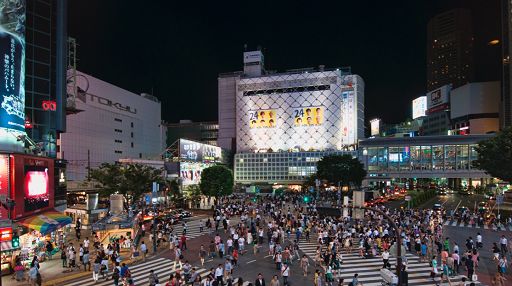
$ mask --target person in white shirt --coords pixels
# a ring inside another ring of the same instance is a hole
[[[383,263],[383,267],[381,268],[387,268],[389,265],[389,257],[390,255],[388,251],[386,249],[382,254]]]
[[[84,248],[87,249],[89,248],[90,241],[89,241],[88,237],[86,237],[83,243]]]
[[[482,235],[479,233],[477,233],[476,240],[477,244],[477,248],[479,249],[483,247],[483,242]]]
[[[218,264],[218,266],[215,270],[215,277],[219,284],[220,285],[224,284],[223,283],[223,275],[224,271],[222,267],[222,264]]]
[[[287,263],[284,263],[281,268],[281,274],[283,278],[283,285],[286,286],[288,285],[288,278],[290,274],[290,269]]]

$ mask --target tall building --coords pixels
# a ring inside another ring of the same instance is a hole
[[[219,75],[219,146],[236,153],[234,159],[235,182],[241,184],[299,184],[316,171],[316,162],[323,156],[330,154],[340,154],[346,152],[354,155],[358,140],[364,138],[364,82],[360,76],[352,74],[349,68],[326,69],[322,65],[317,69],[311,68],[288,70],[282,73],[266,71],[263,64],[263,54],[259,51],[244,52],[244,71]]]
[[[167,142],[166,146],[169,146],[175,142],[179,139],[187,139],[209,145],[218,146],[217,142],[219,125],[217,122],[193,122],[190,120],[181,120],[177,123],[167,123],[163,126],[167,128]]]
[[[502,45],[502,77],[501,84],[502,82],[501,93],[500,126],[502,128],[512,126],[512,66],[510,63],[510,56],[512,53],[512,18],[511,14],[512,4],[512,0],[501,0],[502,8],[501,6],[502,16],[502,35],[501,39]]]
[[[71,181],[82,181],[87,178],[88,168],[96,168],[102,163],[115,163],[121,158],[150,159],[159,158],[163,151],[166,139],[161,120],[161,102],[153,96],[148,94],[135,94],[84,73],[77,71],[74,76],[70,70],[70,81],[76,83],[77,95],[75,101],[75,114],[67,115],[67,132],[61,135],[59,142],[59,156],[68,162],[66,171],[67,179]],[[73,92],[70,85],[70,95]]]
[[[459,8],[444,12],[433,17],[429,22],[427,28],[427,90],[431,91],[444,85],[451,84],[455,88],[473,80],[474,76],[473,47],[473,33],[471,11]]]

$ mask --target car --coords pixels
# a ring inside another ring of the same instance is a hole
[[[440,213],[442,209],[442,208],[441,204],[437,203],[434,204],[432,209],[436,212]]]
[[[447,195],[447,192],[443,189],[437,189],[436,192],[437,195],[441,195],[442,196]]]
[[[489,204],[487,202],[483,202],[483,201],[478,204],[478,212],[482,214],[487,212],[488,208],[489,208]]]
[[[490,192],[488,192],[484,194],[484,198],[490,200],[496,200],[496,195],[495,197],[494,193]]]

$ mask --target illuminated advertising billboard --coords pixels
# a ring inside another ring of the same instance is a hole
[[[199,184],[201,179],[201,175],[203,170],[208,167],[212,165],[203,163],[184,162],[180,162],[180,168],[179,175],[182,181],[182,185],[192,185]]]
[[[293,109],[294,126],[310,126],[321,125],[323,121],[323,116],[324,112],[322,107],[306,107],[304,108]]]
[[[275,110],[258,110],[254,111],[250,111],[249,114],[249,124],[250,128],[271,128],[275,127],[276,121],[276,114]]]
[[[355,111],[355,96],[353,91],[346,91],[341,93],[342,100],[341,105],[341,140],[342,144],[351,144],[356,141],[357,135],[356,133],[357,129],[357,114]]]
[[[417,98],[412,101],[412,119],[415,119],[426,115],[427,105],[427,96],[422,96]]]
[[[220,162],[222,156],[220,147],[205,144],[189,140],[184,139],[180,139],[179,145],[180,159],[181,161],[200,162],[208,163],[211,162]]]
[[[9,174],[10,176],[9,167],[9,156],[4,154],[0,154],[0,195],[7,196],[5,197],[10,197],[9,194]],[[7,219],[8,219],[8,214],[7,210],[3,207],[0,207],[0,220]]]
[[[25,128],[25,88],[24,84],[25,70],[25,0],[0,0],[0,56],[2,60],[0,67],[1,78],[0,87],[0,129],[11,132],[20,134],[24,134]]]
[[[450,108],[449,107],[449,96],[451,89],[451,85],[445,85],[435,90],[428,93],[427,94],[427,110],[426,114],[428,114],[439,111]]]
[[[371,129],[371,136],[378,136],[380,133],[380,119],[374,119],[370,121]]]
[[[48,207],[49,205],[49,181],[48,168],[42,167],[30,166],[25,167],[24,186],[24,208],[26,212],[34,211],[35,210]]]

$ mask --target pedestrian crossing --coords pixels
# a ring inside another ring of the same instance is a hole
[[[196,219],[198,220],[185,221],[186,223],[187,229],[186,234],[187,240],[202,236],[203,235],[208,234],[208,230],[204,225],[206,221],[205,219],[200,219],[202,220]],[[181,221],[180,223],[173,226],[174,230],[173,231],[174,234],[181,236],[183,233],[184,227]],[[201,233],[200,228],[201,224],[203,226],[203,230]]]
[[[359,257],[358,249],[355,248],[351,251],[342,251],[343,261],[341,268],[333,272],[336,279],[344,278],[345,282],[350,282],[356,272],[358,275],[358,280],[366,286],[381,286],[382,280],[380,274],[380,270],[383,265],[382,257],[366,258]],[[419,261],[419,257],[410,253],[406,253],[405,257],[407,261],[408,285],[435,285],[441,282],[440,274],[433,281],[430,277],[431,268],[428,262]],[[311,259],[315,259],[317,243],[313,241],[312,242],[300,241],[299,246],[300,250]],[[391,271],[395,272],[396,257],[390,257],[389,262],[392,266]],[[464,276],[460,275],[449,278],[452,283],[461,281]],[[442,273],[441,268],[439,268],[439,273]],[[476,285],[479,283],[475,281]]]
[[[159,258],[129,267],[134,283],[134,285],[148,285],[149,281],[149,271],[153,270],[158,277],[160,285],[164,285],[168,282],[170,275],[175,273],[180,269],[179,264],[175,271],[174,268],[174,261],[164,258]],[[112,277],[112,272],[110,269],[109,276],[108,274],[109,280],[101,278],[96,282],[92,279],[92,271],[90,275],[78,280],[65,284],[65,285],[96,286],[107,286],[113,285]],[[209,270],[202,268],[196,268],[196,272],[201,276],[201,286],[206,281],[206,277],[209,273]],[[250,281],[245,281],[242,286],[247,286]],[[239,278],[234,278],[233,284],[237,283]]]
[[[446,220],[443,224],[444,226],[459,227],[472,228],[477,229],[494,230],[498,230],[497,226],[495,225],[490,225],[486,224],[482,225],[474,224],[470,224],[463,221],[453,220]],[[512,225],[505,226],[505,225],[500,228],[501,231],[512,231]]]

